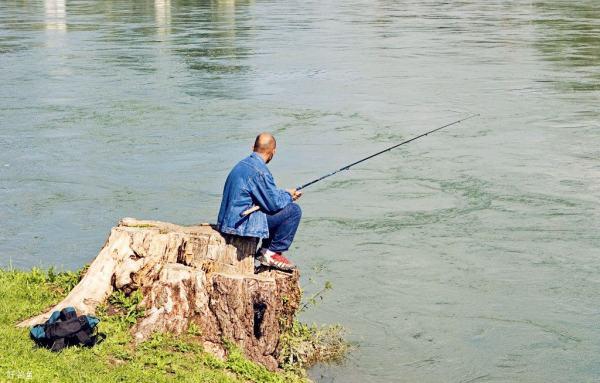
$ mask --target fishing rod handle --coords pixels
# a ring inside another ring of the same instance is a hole
[[[241,216],[244,217],[251,214],[256,211],[260,210],[260,207],[257,205],[256,205],[246,210],[241,213]]]
[[[241,213],[241,216],[244,217],[253,213],[261,209],[260,208],[258,205],[256,205],[246,210]],[[297,191],[303,188],[300,186],[296,188]]]

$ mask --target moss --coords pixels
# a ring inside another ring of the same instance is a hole
[[[100,318],[99,330],[108,335],[105,341],[91,348],[79,347],[68,348],[57,354],[42,348],[37,348],[29,338],[28,329],[14,327],[19,321],[39,313],[60,301],[79,280],[80,272],[68,272],[56,273],[53,268],[46,271],[36,268],[29,271],[7,270],[0,268],[0,381],[57,382],[114,382],[131,381],[154,382],[202,382],[219,383],[242,382],[307,382],[297,373],[290,370],[280,373],[274,373],[246,359],[239,350],[230,344],[228,358],[222,361],[207,353],[191,334],[176,336],[165,334],[155,334],[149,340],[134,347],[129,331],[131,319],[140,315],[138,309],[139,297],[134,294],[127,296],[112,295],[112,302],[98,310],[97,314]],[[116,311],[108,313],[111,304]]]

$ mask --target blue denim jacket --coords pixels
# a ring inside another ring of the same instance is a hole
[[[272,175],[262,158],[257,153],[253,153],[239,162],[230,172],[225,183],[217,223],[217,227],[220,232],[242,236],[265,238],[269,236],[266,213],[273,214],[292,202],[292,197],[286,190],[277,188]],[[242,212],[253,205],[258,205],[261,209],[245,217],[240,216]]]

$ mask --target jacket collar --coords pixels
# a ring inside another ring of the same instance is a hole
[[[254,152],[251,152],[253,153],[249,156],[259,161],[261,164],[266,165],[265,161],[264,160],[258,153]]]

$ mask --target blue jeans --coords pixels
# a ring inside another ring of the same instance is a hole
[[[295,203],[290,203],[276,213],[268,215],[266,214],[269,232],[269,237],[262,241],[261,247],[279,253],[287,251],[291,245],[300,221],[302,214],[300,206]]]

